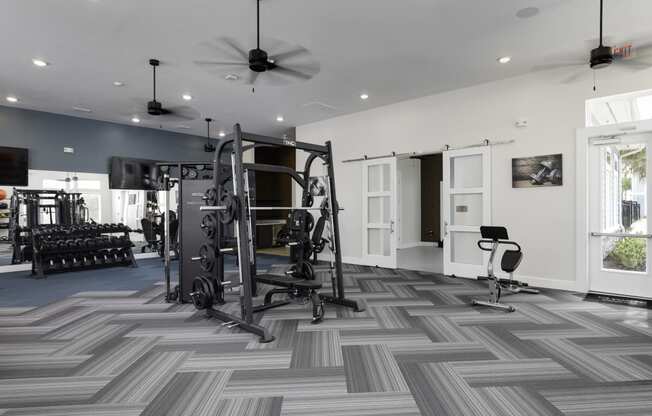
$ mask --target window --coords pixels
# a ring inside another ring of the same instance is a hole
[[[652,119],[652,90],[645,90],[632,93],[612,96],[588,100],[586,102],[586,126],[590,127],[631,122]]]

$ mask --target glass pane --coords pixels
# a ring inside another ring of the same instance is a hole
[[[450,232],[451,256],[452,263],[458,263],[474,265],[483,265],[483,253],[477,246],[477,242],[481,237],[479,233],[467,232]]]
[[[602,232],[611,233],[621,232],[636,234],[648,234],[647,217],[647,157],[645,144],[618,144],[600,147],[601,209],[600,227]]]
[[[482,194],[458,194],[456,195],[451,195],[451,225],[478,226],[482,225],[483,215],[483,203]]]
[[[82,194],[87,207],[89,211],[89,218],[97,222],[102,222],[101,203],[101,196],[96,194]]]
[[[368,197],[368,223],[373,224],[389,224],[391,219],[391,214],[390,197]]]
[[[478,188],[483,186],[482,170],[483,171],[482,155],[472,155],[468,156],[464,156],[451,158],[451,186],[454,188]]]
[[[368,255],[375,255],[390,256],[390,230],[386,229],[368,229]]]
[[[381,165],[374,165],[372,166],[368,166],[368,192],[380,192],[382,188],[382,174]]]
[[[391,185],[392,181],[391,174],[390,165],[388,164],[384,164],[383,166],[382,164],[383,174],[383,190],[386,191],[391,191]]]
[[[602,263],[603,269],[619,271],[624,271],[647,272],[647,240],[643,238],[624,238],[602,237]]]

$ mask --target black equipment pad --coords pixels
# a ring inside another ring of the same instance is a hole
[[[480,228],[482,239],[488,239],[496,241],[497,240],[509,240],[507,229],[501,226],[481,226]]]
[[[290,288],[309,289],[318,289],[322,288],[322,284],[320,282],[309,280],[297,278],[290,276],[275,275],[267,274],[257,275],[256,280],[261,283],[270,285]]]

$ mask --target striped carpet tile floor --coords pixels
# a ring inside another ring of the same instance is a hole
[[[161,283],[140,291],[85,291],[38,308],[18,307],[0,308],[0,416],[135,416],[139,415],[228,416],[364,416],[371,415],[404,416],[525,416],[652,415],[652,316],[647,309],[585,301],[573,293],[545,290],[539,295],[517,294],[504,299],[518,309],[512,313],[469,306],[471,298],[487,296],[486,283],[417,272],[345,265],[345,285],[348,295],[366,305],[363,313],[327,304],[324,322],[311,325],[309,304],[292,304],[260,314],[259,321],[277,337],[273,343],[261,344],[255,336],[237,329],[229,329],[190,306],[164,303]],[[316,266],[317,276],[324,281],[324,292],[330,291],[330,279],[324,267]],[[237,311],[238,305],[226,305],[229,312]],[[286,266],[278,265],[271,270],[284,271]]]

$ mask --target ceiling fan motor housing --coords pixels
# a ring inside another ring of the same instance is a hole
[[[590,65],[592,69],[599,69],[604,68],[608,66],[613,63],[614,59],[613,52],[612,48],[608,46],[603,46],[601,45],[591,51]]]
[[[264,72],[269,69],[269,65],[268,56],[267,52],[261,49],[253,49],[249,51],[249,67],[252,71],[257,72]]]
[[[155,100],[151,101],[149,101],[147,105],[148,113],[149,114],[154,116],[158,116],[163,114],[162,104],[159,102]]]

